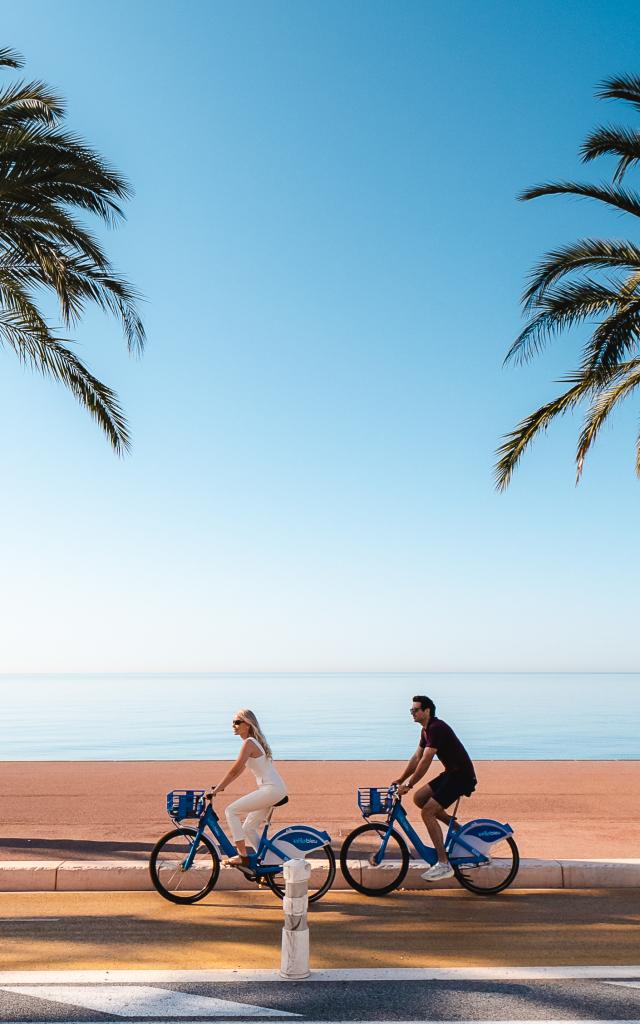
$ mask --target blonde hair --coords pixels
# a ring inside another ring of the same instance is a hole
[[[269,761],[273,759],[272,751],[261,729],[256,716],[250,709],[241,709],[237,714],[237,718],[246,723],[249,727],[251,737],[255,738],[262,747]]]

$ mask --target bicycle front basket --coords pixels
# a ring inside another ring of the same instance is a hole
[[[178,820],[186,818],[199,818],[202,814],[204,810],[204,790],[178,790],[167,793],[167,809],[168,813],[173,819]]]
[[[367,817],[371,815],[387,813],[391,809],[392,803],[392,799],[388,787],[358,788],[358,804],[364,816]]]

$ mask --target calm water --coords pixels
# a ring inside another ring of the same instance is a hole
[[[238,745],[231,733],[230,720],[237,707],[248,706],[257,712],[278,759],[391,759],[408,757],[417,745],[418,731],[407,713],[414,693],[426,692],[436,701],[439,715],[453,726],[475,759],[640,759],[640,675],[496,674],[326,674],[166,675],[0,676],[0,760],[214,759],[235,757]]]

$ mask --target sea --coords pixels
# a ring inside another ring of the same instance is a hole
[[[420,732],[408,713],[414,694],[427,694],[436,702],[438,715],[452,726],[474,759],[621,760],[640,759],[640,674],[417,673],[231,674],[0,675],[0,760],[199,760],[235,758],[239,745],[230,724],[238,708],[251,708],[257,715],[277,759],[407,759],[417,746]]]

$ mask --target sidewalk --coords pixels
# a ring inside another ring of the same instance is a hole
[[[151,891],[153,887],[146,861],[80,861],[0,861],[0,892],[84,892]],[[550,860],[523,858],[513,888],[530,890],[571,889],[640,888],[640,859],[613,860]],[[400,890],[460,889],[459,883],[453,878],[431,883],[421,877],[426,867],[425,863],[414,861]],[[240,872],[223,866],[214,891],[256,890],[256,884],[246,880]],[[332,889],[349,890],[338,865],[336,877]]]
[[[637,918],[640,911],[640,893],[628,891],[586,892],[510,892],[493,899],[477,899],[460,890],[426,894],[395,893],[383,898],[370,899],[352,892],[331,892],[309,911],[311,968],[461,967],[490,966],[638,964]],[[270,893],[215,893],[198,905],[177,907],[150,893],[90,893],[0,894],[0,971],[158,969],[279,969],[283,918],[282,904]]]
[[[158,837],[171,827],[165,811],[165,793],[172,788],[204,788],[223,774],[227,762],[0,762],[0,891],[36,890],[143,889],[150,885],[146,867],[149,852]],[[640,848],[640,761],[611,762],[482,762],[476,763],[479,785],[472,799],[461,803],[460,818],[493,817],[512,824],[523,861],[516,885],[529,888],[560,888],[640,885],[640,860],[630,859]],[[400,773],[405,762],[291,762],[279,762],[289,787],[290,803],[275,813],[278,826],[303,821],[328,829],[338,851],[342,838],[361,821],[355,798],[357,785],[383,785]],[[216,805],[219,812],[249,786],[240,779]],[[239,873],[231,870],[221,873],[220,887],[240,887]],[[422,885],[417,866],[405,882],[406,889]]]

